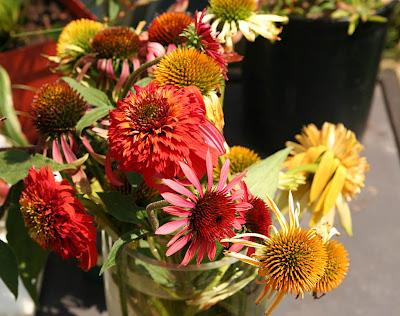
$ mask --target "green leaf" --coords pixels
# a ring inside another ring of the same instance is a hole
[[[120,10],[120,8],[119,4],[117,0],[109,0],[108,3],[109,7],[108,8],[108,15],[110,20],[112,21],[117,17]]]
[[[99,107],[86,112],[84,115],[78,122],[76,126],[76,129],[79,135],[80,134],[82,133],[83,129],[91,125],[97,121],[98,120],[108,115],[111,108],[113,107]]]
[[[281,169],[283,163],[287,157],[291,149],[290,147],[285,149],[281,150],[261,161],[249,167],[246,174],[245,181],[248,187],[252,194],[261,198],[265,200],[267,195],[273,197],[277,189],[279,180],[279,173]]]
[[[4,116],[7,119],[3,122],[4,126],[4,130],[5,134],[15,145],[24,146],[28,145],[28,141],[23,133],[13,105],[12,94],[9,76],[4,68],[0,65],[0,117]]]
[[[0,277],[15,297],[16,300],[18,296],[18,265],[16,257],[13,251],[9,245],[1,240],[0,241]]]
[[[125,245],[131,242],[139,239],[143,237],[144,236],[139,236],[135,233],[131,232],[128,232],[121,236],[113,245],[107,258],[103,264],[102,269],[101,267],[100,275],[104,273],[107,270],[116,265],[116,261],[118,256],[122,250]]]
[[[138,211],[143,209],[137,206],[134,202],[133,197],[129,195],[125,195],[117,191],[112,191],[110,192],[101,192],[97,193],[100,198],[105,206],[106,212],[120,221],[130,223],[141,224],[142,222],[138,217]]]
[[[61,79],[66,82],[84,98],[86,102],[96,107],[113,107],[113,105],[110,101],[106,94],[100,90],[91,87],[87,87],[83,85],[74,79],[68,77],[64,77]]]
[[[30,168],[33,166],[37,168],[40,168],[47,165],[51,167],[55,171],[59,171],[69,169],[75,169],[82,164],[88,158],[88,154],[87,154],[73,163],[69,164],[59,164],[53,160],[39,154],[31,155],[25,151],[14,149],[16,150],[12,150],[0,152],[0,178],[11,185],[16,183],[26,177]]]
[[[12,188],[12,198],[8,200],[7,211],[7,219],[6,223],[8,244],[12,247],[18,262],[18,266],[19,274],[25,286],[32,298],[37,303],[38,301],[38,292],[37,294],[39,276],[43,269],[47,259],[47,252],[40,247],[37,243],[32,240],[28,234],[21,214],[18,200],[23,187],[22,183],[20,183]]]

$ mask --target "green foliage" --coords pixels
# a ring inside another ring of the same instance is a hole
[[[264,11],[270,12],[281,15],[298,16],[314,19],[320,19],[347,20],[349,23],[348,34],[352,35],[360,21],[365,22],[369,21],[374,22],[386,22],[386,18],[376,14],[377,10],[381,8],[385,5],[385,1],[381,0],[305,0],[276,0],[268,1],[264,0],[262,7]]]
[[[4,207],[7,212],[7,219],[6,223],[7,233],[7,240],[14,252],[18,262],[18,266],[19,274],[25,286],[32,298],[37,303],[38,301],[38,295],[37,291],[38,287],[38,281],[47,259],[47,252],[42,249],[38,244],[31,239],[26,230],[20,210],[19,201],[19,197],[23,187],[22,182],[12,187]]]
[[[7,119],[2,123],[0,124],[4,124],[4,130],[3,132],[8,138],[11,141],[16,145],[20,146],[24,146],[28,144],[28,142],[22,132],[21,127],[19,122],[13,105],[12,94],[9,76],[4,68],[0,65],[0,117],[4,117]]]
[[[102,274],[107,270],[116,265],[117,260],[118,256],[123,249],[125,245],[136,240],[140,240],[143,236],[139,236],[135,233],[131,232],[128,232],[120,237],[113,245],[108,256],[103,265],[101,269],[100,274]]]
[[[2,32],[3,33],[9,33],[14,30],[17,24],[19,16],[20,11],[21,1],[19,0],[1,0],[0,3],[0,36]]]
[[[18,266],[16,257],[13,251],[9,245],[1,240],[0,241],[0,277],[6,285],[16,298],[18,297]]]
[[[40,168],[47,165],[51,167],[55,171],[60,171],[70,169],[75,169],[84,163],[84,161],[88,158],[88,154],[87,154],[73,163],[69,164],[58,164],[53,160],[39,154],[31,155],[28,152],[20,150],[10,150],[8,151],[0,152],[0,178],[11,185],[16,183],[26,177],[29,169],[33,166]]]
[[[66,82],[83,97],[86,102],[95,107],[95,108],[85,113],[83,117],[79,120],[76,126],[76,130],[80,135],[82,133],[83,129],[93,124],[100,119],[108,115],[109,111],[113,109],[113,105],[106,94],[100,90],[96,89],[92,87],[87,87],[83,85],[75,80],[67,77],[61,78]]]
[[[252,194],[261,198],[265,200],[267,195],[273,197],[277,189],[279,181],[279,173],[282,167],[282,165],[289,153],[292,148],[287,148],[282,150],[281,150],[265,159],[258,162],[253,165],[248,169],[246,174],[245,181],[248,187]]]
[[[122,222],[130,223],[141,224],[142,221],[138,218],[138,211],[143,210],[134,204],[134,200],[132,195],[125,195],[117,191],[112,191],[110,192],[101,192],[97,193],[105,206],[107,213]]]

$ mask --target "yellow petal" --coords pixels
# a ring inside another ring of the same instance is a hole
[[[326,151],[323,155],[319,164],[313,180],[310,192],[310,203],[314,202],[325,188],[335,171],[338,163],[335,159],[333,153],[330,151]]]
[[[333,178],[332,181],[330,181],[327,195],[325,199],[324,206],[324,214],[326,214],[334,207],[339,194],[340,194],[344,185],[347,174],[346,168],[340,165],[337,169]]]
[[[349,207],[347,203],[344,199],[342,195],[343,194],[339,194],[336,204],[338,211],[339,219],[342,226],[346,232],[349,236],[352,236],[353,232],[352,231],[352,222],[351,213]]]

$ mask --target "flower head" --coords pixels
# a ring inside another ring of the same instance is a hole
[[[261,160],[261,157],[257,153],[250,149],[246,147],[240,146],[232,146],[223,157],[230,160],[230,172],[232,175],[243,172],[252,165]],[[215,176],[219,176],[220,168],[216,168]]]
[[[290,170],[300,169],[307,166],[315,165],[315,173],[305,173],[310,183],[309,196],[310,209],[314,212],[311,221],[311,226],[317,223],[327,216],[337,208],[341,217],[344,227],[349,234],[351,234],[351,222],[343,223],[345,217],[349,219],[350,217],[346,200],[349,201],[360,192],[361,188],[364,187],[365,175],[369,168],[366,158],[359,156],[364,147],[357,140],[355,135],[352,131],[348,130],[341,124],[336,125],[329,123],[324,123],[320,130],[313,124],[304,127],[302,134],[296,135],[297,142],[287,142],[287,146],[293,148],[291,154],[286,163],[286,167]]]
[[[233,191],[234,187],[241,182],[243,175],[239,175],[227,184],[227,179],[229,167],[229,160],[226,160],[217,185],[213,185],[213,178],[212,161],[210,153],[208,151],[206,160],[207,170],[207,187],[203,188],[193,169],[181,162],[180,165],[186,177],[193,186],[194,193],[177,181],[164,179],[163,183],[176,193],[167,192],[162,194],[163,198],[172,205],[162,208],[167,213],[179,218],[163,225],[157,229],[156,234],[166,235],[179,230],[175,236],[168,243],[167,257],[182,249],[186,244],[190,244],[181,264],[186,266],[197,253],[197,264],[200,264],[207,252],[209,260],[214,260],[216,253],[216,243],[222,239],[228,237],[233,237],[235,234],[234,229],[239,230],[244,222],[239,213],[251,207],[251,205],[241,200],[242,191]]]
[[[194,23],[189,25],[181,35],[187,39],[186,46],[195,48],[205,53],[216,61],[220,66],[223,72],[225,79],[227,79],[227,61],[224,56],[224,49],[216,38],[216,34],[212,32],[211,27],[209,23],[204,22],[204,19],[206,11],[204,10],[201,12],[196,11],[194,18]]]
[[[234,238],[223,240],[223,241],[252,247],[256,249],[256,253],[250,257],[240,254],[228,251],[227,255],[234,257],[259,268],[258,274],[262,277],[265,288],[256,302],[261,301],[268,293],[272,294],[276,292],[275,296],[265,315],[269,315],[281,300],[285,294],[290,293],[297,295],[304,295],[305,292],[311,292],[324,274],[328,257],[323,238],[313,229],[304,229],[299,226],[299,212],[298,208],[295,209],[291,193],[289,196],[289,211],[290,221],[288,222],[272,200],[268,198],[268,207],[273,211],[280,226],[280,230],[271,225],[270,237],[260,234],[250,233],[239,235]],[[264,241],[260,243],[248,241],[243,237],[253,237],[260,238]]]
[[[53,83],[43,85],[34,97],[31,107],[31,113],[33,117],[34,124],[41,134],[47,136],[56,136],[74,129],[80,118],[84,115],[87,105],[80,95],[67,84],[63,81],[58,81]]]
[[[158,42],[164,45],[175,44],[179,44],[183,42],[183,39],[180,35],[184,30],[193,20],[193,18],[183,12],[165,12],[154,19],[149,26],[148,30],[149,40],[152,42]]]
[[[66,58],[73,61],[77,59],[78,57],[90,52],[91,48],[91,41],[96,34],[98,32],[104,28],[103,24],[92,20],[86,19],[78,19],[80,20],[75,20],[66,25],[63,30],[59,37],[57,44],[57,56],[61,58]]]
[[[324,274],[315,286],[314,291],[315,296],[319,293],[327,293],[336,288],[341,284],[347,273],[349,265],[348,253],[342,243],[336,240],[331,240],[327,242],[326,246],[328,257],[328,261],[325,270]]]
[[[193,48],[178,48],[165,56],[156,67],[154,73],[155,81],[162,86],[167,85],[174,85],[180,87],[194,85],[200,90],[203,95],[207,95],[221,85],[223,78],[221,67],[208,55]]]
[[[215,165],[218,156],[224,152],[223,144],[224,140],[222,134],[206,119],[204,102],[197,88],[193,87],[180,88],[173,86],[160,87],[153,83],[143,88],[136,87],[136,93],[131,93],[125,98],[118,102],[117,108],[110,113],[109,143],[112,157],[118,161],[120,169],[124,171],[135,171],[142,174],[150,185],[155,178],[171,178],[183,175],[178,162],[184,159],[187,164],[196,170],[197,176],[201,176],[206,172],[203,163],[209,145]]]
[[[122,59],[126,59],[131,57],[137,53],[139,49],[139,38],[135,31],[127,27],[110,27],[112,28],[107,28],[97,33],[93,39],[92,44],[92,50],[97,54],[99,58],[112,58],[114,57]]]
[[[95,265],[97,260],[96,241],[96,230],[93,224],[93,218],[86,213],[84,208],[80,201],[76,198],[74,189],[66,180],[56,181],[51,169],[46,166],[38,170],[32,167],[24,181],[25,187],[20,197],[21,212],[30,236],[43,248],[54,251],[64,259],[71,258],[76,258],[83,269],[89,269]]]
[[[254,41],[257,35],[260,35],[268,39],[273,40],[279,39],[278,36],[281,30],[275,26],[274,22],[286,22],[288,18],[275,15],[267,14],[256,14],[257,4],[257,0],[210,0],[210,7],[208,11],[209,12],[205,17],[206,21],[214,20],[211,25],[214,32],[220,31],[217,38],[220,42],[225,44],[229,50],[233,45],[233,38],[239,31],[250,41]]]

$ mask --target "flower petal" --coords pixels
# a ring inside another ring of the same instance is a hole
[[[155,232],[155,234],[160,235],[166,235],[171,233],[175,231],[179,228],[187,224],[189,220],[188,218],[183,218],[185,219],[181,219],[169,222],[159,227]]]
[[[204,195],[202,187],[198,178],[194,171],[187,165],[185,163],[179,162],[180,166],[186,177],[193,185],[199,193],[201,197],[202,196]]]
[[[161,194],[162,197],[171,204],[180,207],[188,208],[192,208],[196,205],[194,203],[188,200],[187,200],[176,194],[168,192],[166,192]]]
[[[183,248],[187,243],[190,239],[192,237],[191,234],[187,234],[178,240],[173,244],[170,246],[166,252],[166,256],[170,256],[172,255]]]
[[[178,183],[175,181],[168,179],[163,179],[162,182],[170,188],[178,193],[182,194],[191,199],[191,200],[196,202],[197,201],[197,197],[189,190],[182,185]]]

